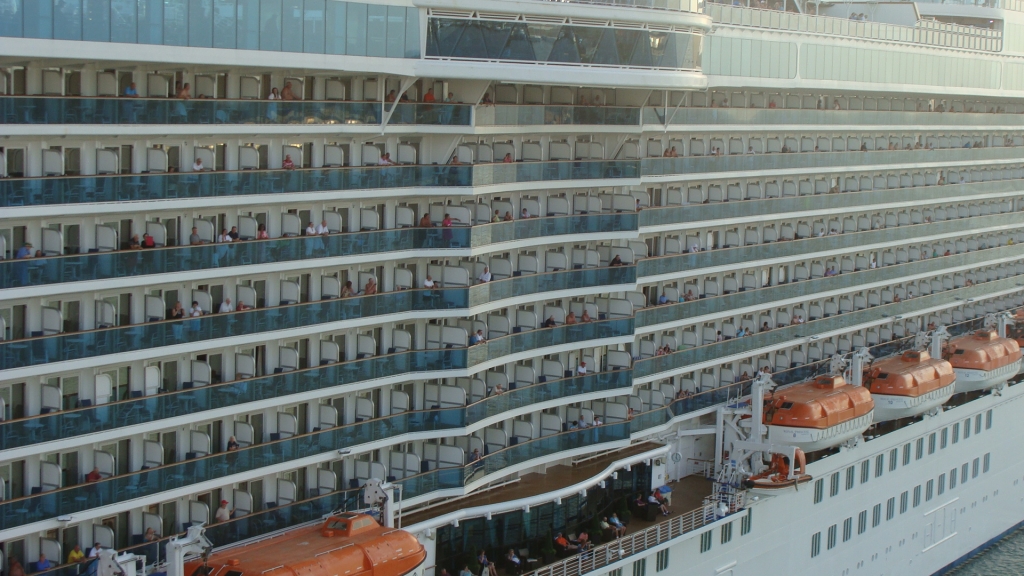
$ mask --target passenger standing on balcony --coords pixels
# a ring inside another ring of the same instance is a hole
[[[497,223],[501,221],[500,211],[499,210],[495,210],[491,220],[492,223]]]
[[[566,316],[565,323],[567,325],[574,325],[578,323],[577,317],[576,316],[574,312],[570,311],[568,315]]]
[[[471,336],[470,341],[470,345],[476,345],[485,342],[485,337],[484,337],[482,329],[478,329],[476,333]]]
[[[450,215],[451,214],[446,213],[442,221],[441,226],[443,229],[442,234],[442,238],[446,243],[450,243],[453,238],[453,233],[451,229],[453,225],[453,220]]]
[[[221,500],[220,505],[215,514],[215,522],[219,523],[222,522],[226,522],[231,519],[231,515],[233,511],[229,510],[228,505],[229,504],[227,500]]]
[[[436,97],[435,97],[433,88],[429,88],[423,98],[423,103],[432,103],[436,102]]]
[[[190,88],[190,83],[185,83],[180,90],[176,93],[176,98],[184,100],[192,99]]]
[[[587,372],[587,367],[585,361],[581,361],[578,366],[576,372],[578,377],[579,376],[585,376]]]
[[[353,285],[351,281],[346,281],[346,282],[341,291],[340,297],[344,298],[345,297],[349,297],[354,295]]]
[[[230,313],[235,311],[235,308],[230,298],[226,298],[222,303],[219,308],[219,313]]]
[[[521,208],[521,213],[520,218],[524,219],[528,219],[532,217],[529,211],[526,207]]]
[[[125,97],[129,97],[136,98],[140,96],[137,91],[136,82],[132,82],[124,89],[123,96]]]
[[[260,224],[258,228],[257,235],[257,239],[262,240],[269,239],[269,234],[266,228],[266,224]]]
[[[371,276],[364,287],[363,295],[372,295],[377,294],[377,283],[375,278]]]
[[[286,82],[280,94],[280,99],[289,101],[292,100],[297,100],[297,98],[293,92],[291,85],[291,82]]]
[[[305,230],[305,235],[308,236],[316,236],[317,234],[316,229],[312,221],[309,221],[307,227]]]
[[[282,169],[289,170],[295,170],[295,165],[293,161],[290,156],[291,155],[286,155],[282,163]]]
[[[514,220],[514,219],[510,211],[506,211],[503,221],[510,222]]]
[[[193,226],[189,239],[189,244],[194,246],[199,245],[206,244],[201,238],[198,233],[198,228]]]
[[[503,159],[503,163],[513,163],[514,161],[511,153],[506,153]]]
[[[435,287],[435,283],[432,279],[431,275],[427,275],[427,276],[423,283],[423,288],[429,289],[433,289]]]
[[[222,229],[221,234],[217,238],[217,243],[229,243],[233,241],[227,229]]]
[[[429,228],[434,226],[433,225],[428,213],[427,215],[426,212],[421,218],[419,222],[419,227]]]
[[[591,317],[586,309],[585,308],[580,318],[580,322],[587,323],[592,322],[592,318]]]
[[[485,283],[490,282],[492,278],[492,274],[490,273],[489,268],[485,266],[483,272],[479,275],[478,280],[481,283]]]
[[[197,157],[194,162],[192,169],[193,172],[200,172],[204,170],[204,165],[203,167],[202,159]]]
[[[238,231],[237,226],[232,226],[229,232],[228,231],[228,235],[232,240],[233,241],[237,241],[240,237]]]

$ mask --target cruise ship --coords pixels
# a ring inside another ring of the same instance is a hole
[[[7,575],[88,573],[77,549],[114,551],[139,573],[183,576],[182,539],[201,528],[215,554],[260,541],[262,567],[274,564],[273,545],[342,521],[407,532],[424,548],[415,576],[480,575],[485,555],[502,575],[570,576],[751,575],[770,570],[835,576],[943,573],[1024,522],[1023,386],[1015,386],[1021,362],[1012,319],[1024,304],[1024,3],[1019,0],[868,2],[649,0],[0,0],[0,565]]]

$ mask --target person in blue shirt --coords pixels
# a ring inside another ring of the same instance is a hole
[[[137,91],[136,85],[133,81],[124,90],[123,96],[128,97],[138,97],[139,95]]]
[[[33,244],[26,242],[23,247],[18,250],[15,257],[17,259],[26,259],[32,257],[32,250]]]
[[[47,558],[46,558],[44,554],[40,554],[38,562],[36,563],[37,571],[44,571],[49,569],[53,566]]]

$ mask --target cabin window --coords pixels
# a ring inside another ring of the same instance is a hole
[[[646,559],[641,559],[633,562],[633,576],[645,576],[646,568]]]
[[[983,415],[979,414],[975,416],[975,432],[976,434],[981,432],[982,428],[982,416]]]
[[[963,436],[965,440],[969,438],[971,433],[971,422],[970,417],[964,421],[964,432]]]
[[[986,453],[983,458],[983,472],[986,473],[989,471],[990,467],[990,453]]]
[[[993,412],[991,409],[986,412],[986,421],[985,426],[986,430],[991,428],[992,426]]]
[[[840,475],[839,471],[832,474],[830,482],[830,497],[834,497],[839,493],[840,483]]]
[[[898,460],[898,449],[893,448],[890,452],[889,465],[889,472],[897,470]]]
[[[961,484],[966,483],[968,479],[969,469],[969,463],[964,463],[961,468]]]
[[[884,469],[884,461],[885,459],[884,454],[878,454],[875,459],[875,478],[882,476]]]
[[[913,507],[918,507],[921,503],[922,487],[923,486],[919,485],[914,488],[913,493]]]
[[[928,455],[934,454],[936,447],[936,433],[931,433],[928,438]]]
[[[869,480],[870,476],[870,461],[866,460],[861,463],[861,478],[860,480],[861,484],[865,483]]]
[[[731,541],[732,533],[732,528],[733,524],[731,523],[726,524],[721,527],[721,532],[720,539],[722,544],[725,544]]]
[[[667,549],[658,552],[656,559],[656,571],[660,572],[668,568],[669,562],[669,550]]]
[[[815,481],[814,492],[814,504],[820,503],[823,499],[823,479],[818,479]]]
[[[903,446],[903,466],[909,465],[911,458],[911,445],[908,443]]]
[[[979,472],[980,464],[980,459],[976,457],[973,461],[972,468],[972,478],[976,478],[978,476]]]
[[[752,527],[752,512],[753,508],[747,508],[747,513],[741,520],[741,536],[749,533]]]
[[[827,549],[831,549],[835,547],[837,542],[838,525],[834,524],[828,528],[827,535]]]
[[[811,544],[811,558],[815,557],[820,554],[821,536],[821,532],[818,532],[812,535]]]
[[[916,441],[915,454],[915,459],[918,460],[922,459],[924,454],[924,439],[920,438]]]
[[[925,487],[925,501],[929,501],[933,498],[934,492],[934,480],[927,480]]]
[[[949,474],[949,487],[951,490],[956,487],[957,481],[957,469],[953,468]]]
[[[706,552],[710,550],[712,545],[712,531],[708,530],[701,535],[701,553]]]
[[[945,481],[946,479],[945,472],[938,477],[937,495],[942,495],[945,491]]]
[[[948,442],[948,428],[942,428],[940,435],[940,449],[946,449]]]
[[[954,444],[958,443],[960,434],[960,423],[955,423],[952,428],[952,443]]]
[[[867,510],[864,510],[859,513],[858,518],[858,528],[857,533],[862,534],[866,531],[867,527]]]
[[[900,514],[906,513],[908,509],[908,492],[904,491],[900,497]]]
[[[881,503],[874,505],[872,512],[872,527],[876,527],[880,525],[881,519]]]
[[[892,520],[895,515],[895,497],[890,497],[887,502],[886,513],[886,520]]]
[[[852,537],[852,517],[849,517],[844,521],[843,526],[843,542],[849,541]]]
[[[846,471],[846,489],[849,490],[854,487],[855,479],[855,475],[854,466],[849,466]]]

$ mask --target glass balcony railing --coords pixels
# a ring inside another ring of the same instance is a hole
[[[456,290],[407,290],[369,296],[327,300],[224,314],[215,314],[182,320],[171,320],[5,342],[0,342],[0,371],[16,368],[203,341],[320,324],[414,310],[432,310],[468,307],[469,289]],[[536,279],[529,276],[510,278],[493,284],[508,283],[507,287],[493,287],[494,294],[522,294],[525,289],[546,286],[567,289],[604,278],[615,281],[628,280],[634,273],[602,268],[566,271],[552,274],[551,279]],[[538,334],[546,330],[509,335],[504,338],[515,340],[520,349],[528,349],[527,340],[550,338]],[[564,327],[578,332],[599,331],[597,325],[606,326],[607,322]],[[484,285],[475,297],[481,300],[491,294],[492,287]],[[499,340],[488,341],[488,346],[500,346]],[[560,274],[566,275],[559,280],[552,277]],[[608,329],[619,333],[620,326]],[[627,321],[631,330],[632,318]]]
[[[4,422],[0,426],[5,433],[0,439],[0,449],[8,449],[75,435],[101,431],[179,416],[184,413],[191,413],[318,390],[375,379],[419,373],[469,368],[489,359],[538,347],[547,347],[600,338],[627,336],[632,332],[633,318],[626,318],[524,332],[494,339],[473,347],[438,350],[420,350],[391,354],[248,379],[191,388],[96,406],[46,414],[35,417]]]
[[[715,266],[749,263],[767,259],[852,248],[873,244],[902,240],[909,241],[922,234],[935,235],[970,231],[996,226],[1017,225],[1020,221],[1020,213],[1007,213],[883,229],[765,244],[760,244],[693,253],[646,258],[638,262],[638,278],[643,278]]]
[[[6,124],[252,124],[268,125],[289,124],[381,124],[382,103],[374,102],[246,100],[145,98],[8,96],[0,98],[0,111]]]
[[[641,109],[636,107],[552,105],[496,105],[494,106],[481,106],[476,108],[476,125],[481,126],[583,125],[614,126],[619,125],[638,126]]]
[[[781,328],[749,336],[696,347],[638,361],[634,365],[634,378],[647,378],[678,371],[692,365],[735,355],[742,356],[755,350],[787,341],[798,342],[816,334],[838,330],[847,330],[856,325],[887,319],[917,311],[991,293],[1000,290],[1018,288],[1021,276],[1012,276],[1007,278],[919,297],[812,321],[799,325]]]
[[[712,3],[707,3],[707,13],[717,24],[770,29],[792,32],[820,34],[914,44],[996,52],[1002,51],[1002,31],[993,29],[924,20],[917,21],[916,26],[897,25],[883,22],[857,21],[845,18],[794,13],[785,11],[761,9]]]
[[[729,108],[683,108],[645,107],[643,111],[643,124],[665,125],[667,116],[671,125],[747,124],[789,126],[819,125],[824,126],[875,125],[898,126],[969,126],[1016,127],[1024,123],[1024,115],[1008,113],[936,113],[924,111],[839,110],[790,109],[776,108],[769,109]]]
[[[1024,245],[1013,245],[941,257],[878,268],[846,273],[837,276],[825,277],[734,293],[716,297],[651,307],[636,311],[636,327],[649,327],[752,306],[765,305],[771,302],[793,298],[805,297],[810,298],[829,291],[887,281],[920,274],[939,273],[956,267],[975,264],[976,262],[1024,256]]]
[[[671,176],[684,174],[817,168],[832,169],[838,166],[891,165],[925,162],[952,162],[961,164],[984,160],[1019,159],[1019,148],[964,149],[766,154],[611,160],[497,163],[491,164],[336,168],[189,173],[8,179],[0,180],[0,207],[36,205],[153,200],[183,197],[194,198],[338,190],[365,190],[410,187],[463,187],[521,183],[596,180]]]
[[[226,268],[253,264],[320,259],[331,257],[386,253],[390,255],[412,250],[481,247],[497,243],[569,234],[588,234],[638,229],[636,213],[624,213],[535,218],[466,227],[438,228],[406,228],[305,237],[162,248],[0,261],[0,289],[83,281]]]
[[[426,103],[399,102],[387,123],[391,124],[410,125],[410,124],[441,125],[449,126],[454,125],[466,126],[470,125],[472,116],[472,106],[463,104]]]
[[[556,381],[507,392],[465,407],[408,412],[247,447],[236,451],[219,453],[110,478],[97,482],[71,486],[54,491],[0,503],[0,517],[4,517],[6,529],[45,519],[154,494],[231,474],[239,473],[371,442],[395,438],[404,434],[457,431],[471,423],[471,418],[484,418],[514,407],[562,397],[571,391],[576,394],[631,387],[631,377],[627,370]],[[551,453],[547,447],[538,451],[538,447],[519,449],[511,453],[520,461]],[[402,497],[411,498],[407,490]]]
[[[880,206],[895,201],[928,204],[935,204],[946,198],[961,198],[966,195],[985,194],[1017,191],[1021,185],[1021,180],[1005,180],[972,183],[963,185],[959,184],[924,186],[919,187],[842,193],[743,201],[717,202],[702,204],[695,203],[678,206],[646,208],[639,213],[640,227],[659,226],[692,222],[703,222],[719,219],[802,212],[812,210],[845,210],[861,207],[876,209]]]

